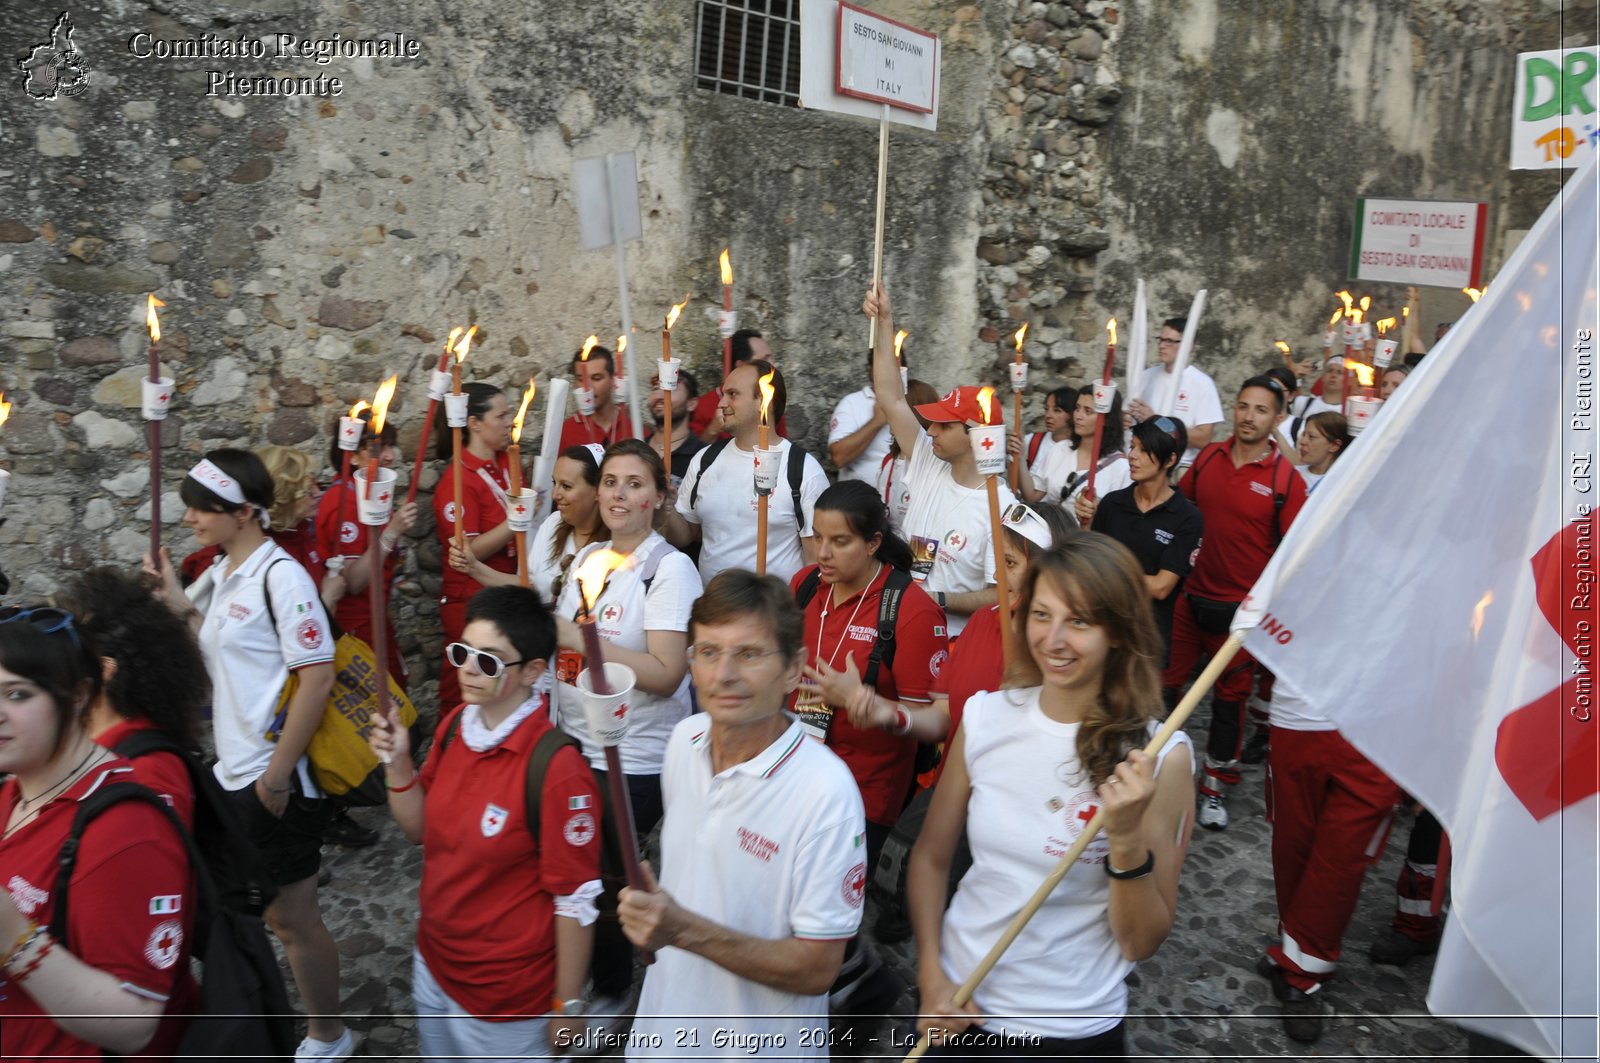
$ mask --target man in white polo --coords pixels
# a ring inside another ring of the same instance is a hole
[[[664,804],[660,885],[622,891],[619,911],[624,931],[637,946],[657,952],[655,963],[647,969],[634,1026],[626,1041],[628,1059],[719,1056],[753,1058],[827,1057],[828,991],[838,973],[847,943],[859,929],[866,882],[863,805],[849,768],[782,709],[798,685],[804,660],[803,619],[785,582],[732,569],[711,580],[689,616],[689,661],[703,712],[680,722],[668,743],[661,775]]]
[[[872,352],[868,351],[868,385],[841,398],[835,407],[830,424],[828,442],[830,458],[838,469],[840,481],[854,479],[873,484],[893,439],[885,416],[870,382]]]
[[[1184,423],[1188,433],[1188,449],[1179,461],[1178,472],[1191,465],[1199,451],[1211,442],[1216,425],[1224,420],[1219,394],[1213,379],[1190,362],[1178,383],[1174,405],[1170,413]],[[1148,366],[1139,377],[1126,410],[1135,424],[1159,413],[1165,392],[1171,387],[1176,359],[1188,318],[1176,317],[1165,320],[1160,330],[1158,342],[1159,365]]]

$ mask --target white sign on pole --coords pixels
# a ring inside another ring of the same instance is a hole
[[[573,187],[580,228],[580,248],[586,251],[607,247],[617,242],[642,238],[642,224],[637,187],[636,159],[633,152],[623,152],[607,156],[575,160],[573,167]],[[613,204],[616,210],[616,219],[612,218]]]
[[[1455,288],[1482,287],[1484,246],[1487,229],[1487,203],[1471,202],[1418,201],[1358,198],[1349,275],[1356,280]]]
[[[867,13],[839,0],[801,0],[801,70],[800,99],[802,107],[887,121],[932,131],[937,128],[940,64],[943,46],[938,37]]]
[[[1590,47],[1519,53],[1513,99],[1511,162],[1512,169],[1539,169],[1575,167],[1591,158],[1600,143],[1600,120],[1596,113],[1600,87],[1600,48]]]

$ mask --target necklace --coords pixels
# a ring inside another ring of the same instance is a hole
[[[832,654],[826,661],[827,667],[832,668],[844,641],[848,638],[850,629],[865,599],[866,592],[876,580],[881,572],[883,565],[880,561],[872,576],[859,594],[857,603],[849,618]],[[819,627],[816,654],[818,661],[822,660],[822,644],[823,634],[832,598],[832,589],[830,588],[823,602]]]
[[[91,746],[84,756],[65,778],[53,786],[32,798],[21,798],[20,782],[18,789],[19,799],[17,807],[26,810],[29,805],[39,803],[61,791],[77,778],[80,772],[100,748],[91,741]]]

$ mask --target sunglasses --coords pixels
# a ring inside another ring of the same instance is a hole
[[[1028,506],[1021,503],[1012,503],[1002,513],[1002,523],[1033,544],[1044,549],[1049,549],[1054,541],[1049,526],[1044,519]]]
[[[490,652],[477,649],[461,642],[454,642],[445,647],[446,660],[454,667],[463,668],[471,661],[478,672],[486,678],[498,678],[507,668],[526,663],[526,659],[507,662]]]
[[[49,634],[65,630],[76,648],[82,648],[74,626],[74,619],[71,613],[61,609],[52,607],[39,607],[28,609],[17,607],[0,607],[0,623],[9,623],[15,621],[24,621],[29,623],[42,633]]]

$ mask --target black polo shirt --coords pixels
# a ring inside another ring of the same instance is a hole
[[[1134,497],[1135,486],[1131,485],[1104,496],[1095,512],[1092,528],[1120,542],[1132,552],[1146,575],[1155,575],[1164,570],[1178,574],[1179,584],[1165,599],[1151,602],[1164,645],[1170,641],[1175,606],[1202,542],[1203,519],[1199,509],[1178,490],[1170,498],[1146,512],[1141,512]]]

